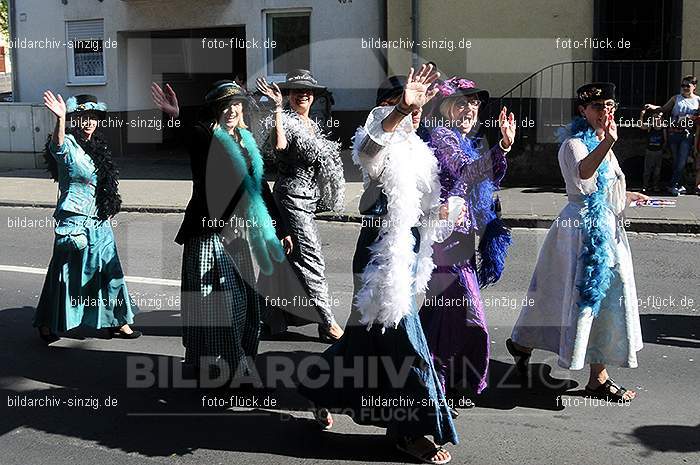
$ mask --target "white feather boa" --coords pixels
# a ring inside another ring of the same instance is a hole
[[[332,210],[338,212],[343,211],[345,206],[345,181],[342,161],[340,155],[341,143],[330,140],[317,123],[311,119],[314,130],[310,131],[307,126],[294,111],[285,110],[282,114],[282,125],[289,143],[296,144],[299,151],[316,160],[316,179],[319,189],[319,211]],[[275,118],[273,114],[268,116],[262,121],[260,139],[264,141],[263,146],[264,155],[269,158],[273,154],[270,133],[275,126]]]
[[[385,146],[380,153],[373,157],[360,156],[359,149],[368,132],[377,131],[371,127],[372,114],[365,127],[358,128],[353,140],[353,162],[361,167],[366,181],[370,172],[381,173],[379,180],[388,199],[388,214],[381,219],[379,237],[370,247],[371,257],[362,274],[362,286],[355,298],[355,303],[362,316],[361,322],[371,327],[374,323],[381,324],[383,329],[396,327],[402,318],[414,309],[416,294],[425,291],[435,265],[432,259],[432,246],[436,236],[437,214],[440,198],[440,187],[437,162],[428,146],[411,130],[410,134],[397,142]],[[417,225],[420,232],[420,247],[417,254],[413,252],[415,240],[410,229]],[[373,120],[378,121],[385,112],[377,112]]]

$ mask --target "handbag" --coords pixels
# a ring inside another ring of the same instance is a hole
[[[55,237],[55,247],[60,250],[66,252],[77,252],[86,248],[89,244],[87,233],[86,221],[90,220],[90,218],[82,215],[69,214],[64,216],[63,215],[58,218],[58,223],[54,229]]]

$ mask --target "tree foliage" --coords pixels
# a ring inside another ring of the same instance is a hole
[[[8,18],[8,0],[0,0],[0,34],[3,38],[8,39],[8,25],[9,27]]]

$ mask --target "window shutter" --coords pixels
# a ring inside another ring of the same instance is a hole
[[[69,41],[84,40],[103,40],[104,36],[104,23],[102,19],[96,20],[72,21],[67,21],[67,38]]]
[[[104,66],[104,52],[103,48],[104,32],[104,20],[100,19],[96,20],[67,21],[66,26],[67,41],[73,45],[69,51],[73,59],[73,67],[70,74],[71,79],[82,78],[95,79],[105,75]]]

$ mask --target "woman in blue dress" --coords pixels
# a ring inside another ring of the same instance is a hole
[[[64,101],[60,95],[56,96],[49,90],[44,95],[44,104],[57,118],[56,127],[47,145],[45,155],[52,178],[57,181],[60,193],[54,216],[56,221],[53,254],[47,273],[33,323],[37,327],[42,340],[49,344],[60,339],[56,334],[83,325],[98,329],[106,329],[108,335],[131,339],[139,337],[142,333],[131,329],[136,308],[129,295],[118,256],[110,219],[119,212],[121,201],[118,191],[117,171],[113,164],[108,146],[95,131],[99,123],[106,115],[106,105],[90,95],[79,95]]]
[[[352,159],[363,171],[364,191],[359,204],[363,222],[353,260],[354,293],[353,308],[343,336],[323,354],[318,366],[311,368],[299,387],[299,392],[313,402],[316,421],[326,430],[334,423],[329,410],[349,414],[356,423],[384,427],[388,436],[398,449],[426,463],[445,464],[451,460],[451,454],[442,446],[449,442],[457,445],[458,437],[430,353],[418,314],[416,294],[424,292],[434,266],[432,259],[432,243],[448,236],[452,229],[447,222],[441,223],[437,218],[448,219],[440,205],[440,187],[437,162],[429,148],[415,133],[421,118],[422,107],[437,91],[429,88],[439,75],[426,64],[415,74],[412,69],[408,76],[393,76],[384,81],[377,93],[377,106],[370,114],[365,125],[356,131]]]

